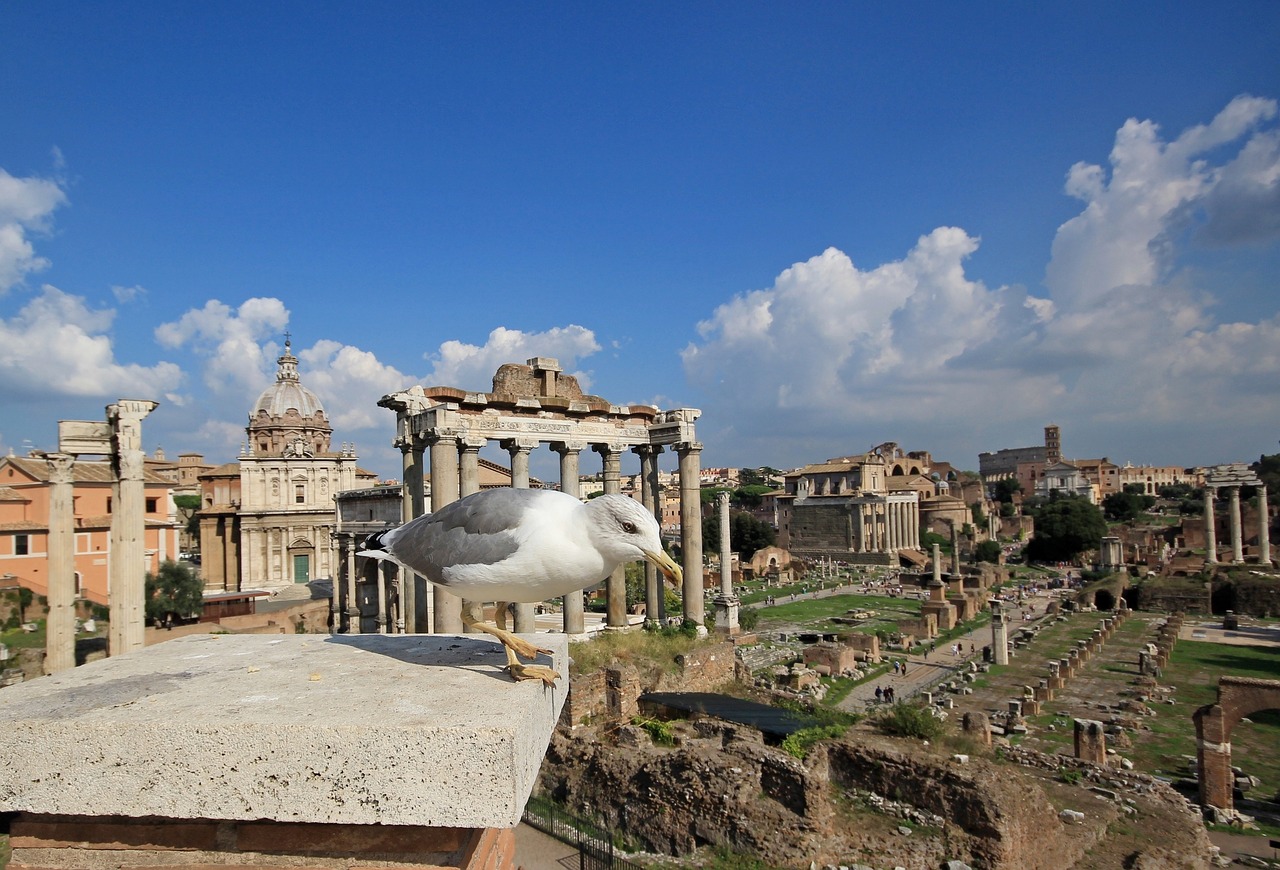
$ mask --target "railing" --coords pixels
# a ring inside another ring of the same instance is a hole
[[[579,870],[645,870],[641,866],[626,860],[615,854],[612,833],[589,821],[573,815],[546,798],[530,796],[523,813],[523,820],[530,825],[559,840],[579,850]]]

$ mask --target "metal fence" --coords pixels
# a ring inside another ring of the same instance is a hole
[[[579,850],[579,870],[644,870],[646,869],[615,854],[612,833],[587,820],[570,814],[550,800],[536,796],[530,796],[523,813],[523,820],[530,825]]]

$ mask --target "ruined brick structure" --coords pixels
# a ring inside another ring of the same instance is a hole
[[[1201,707],[1192,715],[1196,727],[1200,804],[1230,811],[1234,808],[1233,793],[1233,776],[1231,768],[1231,735],[1235,725],[1244,717],[1263,710],[1280,709],[1280,681],[1224,676],[1219,679],[1218,703]]]

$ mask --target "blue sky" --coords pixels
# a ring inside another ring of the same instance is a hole
[[[486,390],[498,364],[551,355],[610,402],[702,408],[703,464],[791,467],[893,441],[973,469],[980,451],[1038,443],[1045,423],[1062,426],[1065,455],[1181,466],[1257,458],[1280,438],[1280,144],[1280,3],[542,4],[76,3],[9,0],[0,18],[0,450],[53,447],[58,419],[101,419],[103,405],[125,396],[162,402],[142,428],[147,447],[233,459],[254,399],[271,380],[287,329],[306,384],[326,403],[338,441],[355,441],[364,467],[398,477],[391,415],[374,404],[382,394],[420,382]],[[554,456],[542,450],[533,471],[554,478]]]

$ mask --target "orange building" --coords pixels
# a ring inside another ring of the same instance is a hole
[[[43,458],[10,456],[0,458],[0,575],[40,595],[48,595],[48,541],[51,486],[48,463]],[[101,605],[108,605],[108,566],[112,501],[111,465],[106,461],[77,461],[74,465],[73,489],[75,565],[77,596]],[[179,527],[171,495],[174,483],[148,469],[144,474],[145,512],[145,570],[154,574],[165,559],[177,559]]]

